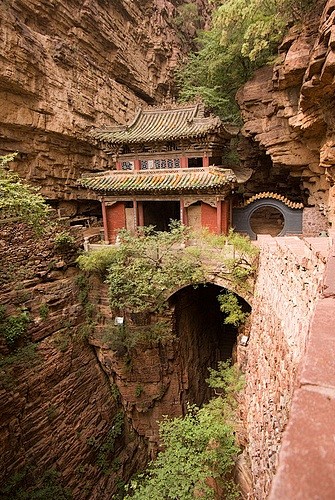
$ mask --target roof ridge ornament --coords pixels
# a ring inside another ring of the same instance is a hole
[[[269,192],[262,192],[253,196],[244,202],[243,206],[245,207],[254,202],[255,201],[262,199],[274,199],[282,202],[287,206],[290,208],[295,209],[300,209],[304,208],[304,207],[303,203],[295,202],[293,202],[284,196],[277,193]]]

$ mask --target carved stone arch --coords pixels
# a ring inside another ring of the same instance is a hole
[[[244,300],[252,308],[253,297],[252,293],[244,289],[243,290],[238,287],[232,286],[232,283],[228,280],[213,274],[214,275],[209,275],[205,283],[202,283],[202,285],[208,284],[212,284],[225,289],[234,293]],[[169,291],[166,296],[166,301],[170,300],[172,296],[181,290],[190,286],[193,283],[188,283]]]

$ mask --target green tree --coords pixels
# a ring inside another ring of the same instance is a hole
[[[227,0],[217,2],[219,7],[213,12],[212,29],[199,35],[200,50],[196,53],[191,55],[186,65],[179,70],[176,76],[180,89],[180,100],[189,100],[199,95],[207,105],[227,121],[238,121],[239,117],[238,109],[235,103],[235,94],[239,87],[249,79],[255,69],[271,61],[276,53],[278,45],[281,41],[288,27],[293,23],[302,19],[313,4],[312,0],[302,0],[295,2],[291,0]]]
[[[142,232],[135,237],[125,230],[119,233],[120,245],[106,252],[103,258],[103,251],[97,262],[97,255],[81,256],[78,260],[80,267],[86,270],[96,270],[102,272],[101,261],[107,269],[107,280],[109,287],[109,294],[110,304],[113,309],[127,310],[138,313],[145,312],[158,312],[166,300],[166,293],[189,284],[197,284],[205,281],[204,269],[198,256],[184,251],[183,240],[187,237],[188,229],[176,222],[172,222],[170,226],[170,232],[155,232],[152,227],[143,228]]]
[[[233,423],[236,418],[237,398],[236,394],[243,386],[242,376],[238,369],[228,363],[221,362],[217,370],[211,369],[208,381],[211,387],[219,389],[222,395],[213,399],[201,409],[193,405],[189,405],[186,417],[180,417],[170,420],[166,417],[160,424],[160,436],[163,450],[158,455],[157,460],[151,463],[146,473],[131,482],[130,488],[132,495],[125,499],[145,500],[149,499],[176,500],[192,500],[197,497],[207,499],[215,499],[215,493],[208,479],[213,478],[217,487],[221,489],[224,499],[230,499],[239,498],[238,489],[231,479],[232,472],[239,449],[235,443],[234,428]]]
[[[47,219],[51,210],[46,204],[44,198],[38,193],[39,189],[28,185],[21,180],[17,174],[8,169],[8,163],[14,160],[16,153],[0,157],[0,216],[3,218],[18,217],[24,222],[30,225],[37,231],[41,231],[44,223]]]

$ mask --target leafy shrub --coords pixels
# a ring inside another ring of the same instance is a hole
[[[17,174],[7,169],[7,164],[14,160],[18,153],[14,153],[6,156],[0,156],[0,211],[1,217],[9,218],[10,217],[18,217],[23,221],[32,226],[38,232],[42,232],[50,214],[50,209],[46,204],[44,198],[38,193],[39,189],[28,185],[21,180]]]
[[[29,315],[26,311],[22,311],[18,316],[11,316],[5,317],[2,311],[2,319],[0,322],[0,326],[4,337],[9,347],[13,347],[14,344],[21,338],[22,338],[27,331],[28,325],[30,321]]]
[[[52,469],[47,470],[42,476],[26,467],[26,468],[10,477],[5,484],[0,487],[0,497],[5,499],[18,500],[71,500],[72,498],[71,492],[67,489],[62,487],[59,474],[56,470]]]
[[[107,434],[106,438],[103,444],[100,446],[97,458],[97,463],[104,473],[108,473],[112,466],[112,460],[109,460],[114,450],[116,438],[122,434],[124,422],[124,415],[122,411],[121,411],[116,414],[111,427]]]
[[[111,325],[105,328],[102,336],[102,340],[107,343],[110,349],[116,352],[118,356],[122,356],[129,355],[135,347],[141,344],[147,346],[154,346],[160,343],[164,345],[165,344],[174,338],[171,330],[171,326],[169,322],[164,320],[151,324],[139,326],[135,325],[129,325],[125,324],[121,326],[117,326]]]
[[[102,278],[104,278],[109,267],[114,260],[118,248],[114,247],[107,246],[100,249],[91,252],[87,252],[81,255],[77,258],[77,262],[81,270],[85,272],[98,274]]]
[[[39,307],[39,314],[42,320],[46,320],[48,316],[50,311],[49,308],[48,304],[44,303]]]
[[[41,361],[41,357],[38,352],[36,344],[30,343],[18,349],[12,354],[6,356],[0,355],[0,368],[12,365],[22,365],[22,366],[26,365],[33,366]]]
[[[225,120],[238,122],[240,120],[238,107],[235,102],[235,95],[239,87],[249,79],[255,69],[262,66],[272,60],[283,37],[288,27],[293,22],[297,22],[304,17],[314,2],[310,0],[295,1],[291,0],[269,0],[265,2],[261,0],[219,0],[217,9],[213,13],[211,29],[200,34],[198,41],[201,48],[197,53],[191,55],[186,65],[178,71],[176,77],[180,90],[180,100],[191,100],[198,96],[202,96],[203,102]]]
[[[218,370],[209,369],[210,375],[207,381],[210,386],[220,391],[221,396],[213,399],[206,405],[200,409],[193,405],[189,405],[186,416],[169,420],[166,416],[160,424],[160,434],[163,450],[158,455],[156,461],[152,462],[147,471],[131,481],[128,491],[130,495],[126,496],[126,500],[134,499],[139,500],[156,499],[173,500],[177,498],[181,500],[192,500],[196,497],[208,499],[217,498],[213,489],[209,486],[208,479],[212,477],[222,492],[222,498],[229,500],[240,498],[238,489],[232,480],[232,472],[239,449],[235,443],[234,430],[235,416],[237,405],[237,394],[243,388],[244,382],[242,375],[236,366],[231,366],[229,361],[219,362]]]
[[[75,245],[75,238],[66,231],[61,231],[63,232],[58,233],[55,238],[54,241],[55,247],[58,249],[67,249]]]
[[[224,293],[221,293],[218,297],[221,312],[226,314],[224,321],[225,324],[231,324],[235,326],[238,326],[244,322],[248,316],[248,313],[243,312],[241,305],[240,306],[237,296],[233,293],[228,292]]]
[[[226,493],[228,483],[231,490],[231,483],[230,476],[238,450],[235,444],[232,429],[215,413],[206,406],[201,409],[190,405],[186,416],[170,420],[166,418],[160,424],[160,434],[164,450],[159,453],[157,459],[151,465],[147,473],[138,477],[139,480],[133,480],[131,484],[132,496],[126,496],[126,499],[146,500],[150,498],[192,500],[197,496],[209,499],[214,498],[214,491],[208,485],[206,481],[210,477],[216,479],[223,486],[223,481],[226,482]],[[225,495],[225,498],[236,498],[233,496]]]

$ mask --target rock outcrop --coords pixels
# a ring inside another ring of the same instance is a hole
[[[306,195],[305,203],[315,206],[328,215],[331,222],[335,220],[335,206],[333,188],[335,140],[333,102],[335,89],[333,80],[334,70],[334,47],[335,3],[331,0],[327,2],[317,2],[308,20],[300,28],[294,27],[283,41],[279,51],[279,58],[273,67],[268,66],[257,71],[254,77],[238,92],[237,99],[241,109],[244,122],[243,131],[244,135],[256,141],[260,148],[271,160],[271,170],[288,190],[294,186],[300,188],[302,196]]]
[[[33,183],[42,186],[42,193],[50,199],[74,199],[87,197],[87,192],[80,191],[75,181],[84,172],[104,169],[108,164],[108,157],[89,140],[90,127],[125,123],[127,117],[132,116],[137,105],[160,103],[172,88],[173,71],[189,46],[185,25],[178,28],[183,36],[178,36],[175,23],[179,2],[166,0],[140,1],[117,0],[112,2],[104,0],[64,2],[60,0],[22,1],[3,0],[0,7],[1,30],[0,39],[1,66],[0,71],[0,153],[19,151],[15,167],[21,175]],[[204,0],[200,0],[196,3],[206,11]],[[204,23],[206,15],[198,18]]]
[[[131,475],[147,462],[147,447],[137,435],[130,432],[127,422],[122,413],[122,428],[115,438],[115,443],[111,443],[110,434],[115,420],[122,409],[112,388],[92,348],[87,342],[94,306],[87,301],[88,286],[75,265],[75,258],[78,252],[77,245],[57,245],[54,229],[38,236],[23,224],[16,223],[1,224],[0,253],[0,302],[5,318],[14,318],[23,313],[29,318],[26,330],[15,341],[15,345],[5,343],[6,332],[2,330],[3,322],[0,318],[1,341],[0,346],[0,438],[2,454],[0,462],[1,496],[5,487],[16,479],[16,488],[38,487],[43,477],[51,471],[58,472],[58,483],[71,491],[74,499],[96,499],[111,498]],[[79,230],[74,229],[71,236],[75,239]],[[27,475],[23,482],[19,480],[20,474]]]

